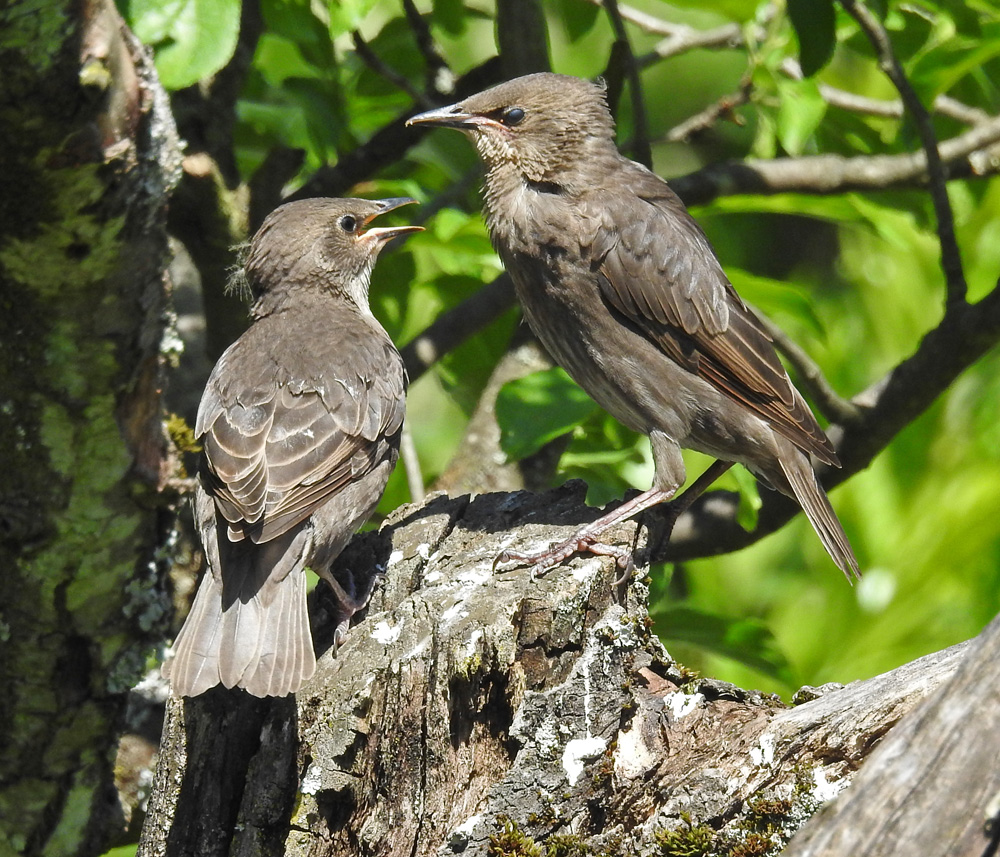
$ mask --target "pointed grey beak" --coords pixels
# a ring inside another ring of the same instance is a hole
[[[467,130],[481,124],[484,117],[474,115],[462,110],[458,104],[448,106],[425,112],[409,118],[406,122],[406,127],[425,124]]]
[[[379,210],[375,217],[402,206],[410,204],[416,204],[417,200],[406,197],[400,197],[398,198],[389,198],[378,200],[374,200],[375,204],[379,207]]]
[[[412,225],[400,225],[402,226],[368,228],[365,232],[359,233],[358,237],[377,242],[381,246],[395,238],[416,232],[423,231],[423,227]],[[402,206],[418,202],[412,198],[402,197],[400,198],[390,198],[374,201],[380,210],[364,220],[363,225],[367,227],[376,217]]]

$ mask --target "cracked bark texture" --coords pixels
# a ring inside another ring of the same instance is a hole
[[[650,633],[642,566],[628,587],[614,585],[618,570],[608,558],[578,557],[538,578],[525,568],[492,571],[492,559],[507,545],[527,550],[568,533],[598,510],[585,510],[581,483],[541,495],[519,493],[452,498],[442,495],[396,511],[377,532],[357,536],[337,563],[338,574],[384,568],[371,605],[336,653],[326,647],[317,674],[295,700],[253,700],[241,692],[219,690],[192,701],[170,700],[156,783],[139,854],[435,855],[533,852],[531,842],[588,845],[594,854],[774,854],[819,807],[842,790],[894,726],[954,674],[970,646],[958,646],[867,681],[802,691],[803,703],[788,708],[778,698],[685,673]],[[313,623],[322,633],[336,624],[324,592],[313,603]],[[615,530],[613,542],[645,549],[642,530],[631,522]],[[519,851],[497,852],[497,836],[517,839]],[[702,842],[703,851],[669,851],[690,841]],[[925,840],[920,854],[953,853],[933,850]]]

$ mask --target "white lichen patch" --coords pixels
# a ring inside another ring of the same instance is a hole
[[[594,557],[591,560],[572,566],[570,570],[571,576],[578,582],[585,582],[594,578],[600,570],[601,566],[600,558]]]
[[[300,791],[305,794],[314,795],[322,788],[322,771],[318,764],[313,763],[307,770],[302,780],[300,787]]]
[[[441,623],[448,623],[456,619],[464,618],[468,616],[468,610],[464,609],[464,602],[458,601],[445,609],[441,615]]]
[[[773,765],[774,759],[775,741],[772,735],[765,732],[760,737],[758,747],[751,748],[750,753],[751,760],[756,767],[761,767]]]
[[[483,638],[484,634],[483,629],[476,629],[472,631],[469,639],[465,645],[465,657],[468,658],[478,653],[479,649],[479,641]]]
[[[417,556],[424,560],[429,560],[430,556],[430,545],[427,543],[423,543],[417,546],[416,551]]]
[[[604,751],[606,744],[605,739],[595,736],[573,739],[566,744],[563,754],[562,762],[569,784],[574,785],[583,773],[585,762],[597,759]]]
[[[395,626],[391,625],[385,620],[380,620],[373,628],[371,632],[372,639],[381,644],[386,646],[390,645],[398,640],[402,631],[402,622]]]
[[[438,570],[434,570],[424,575],[422,583],[427,584],[431,584],[435,583],[443,577],[442,573]]]
[[[847,778],[843,778],[835,782],[831,782],[827,780],[825,770],[817,768],[813,770],[813,778],[814,786],[810,793],[811,797],[821,803],[825,803],[836,797],[847,785]]]
[[[704,695],[699,692],[689,694],[682,691],[678,691],[665,695],[663,699],[666,708],[670,713],[672,719],[679,720],[697,710],[705,700]]]
[[[633,718],[631,728],[618,734],[617,743],[614,754],[614,768],[616,776],[621,779],[629,780],[641,776],[657,765],[657,758],[643,739],[643,734],[642,724]]]
[[[399,562],[404,558],[404,553],[400,550],[395,550],[391,552],[385,567],[391,567]]]

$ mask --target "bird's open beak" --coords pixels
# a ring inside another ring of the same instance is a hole
[[[381,243],[385,243],[397,237],[416,232],[423,231],[423,227],[414,225],[403,225],[399,226],[370,228],[359,234],[358,238],[366,238]],[[416,199],[405,197],[384,199],[375,201],[379,208],[377,212],[364,219],[363,226],[368,226],[376,217],[402,206],[417,203]]]
[[[461,109],[458,103],[419,114],[410,118],[406,122],[406,126],[420,125],[424,124],[455,128],[462,130],[473,130],[480,125],[490,121],[486,117],[469,113]]]

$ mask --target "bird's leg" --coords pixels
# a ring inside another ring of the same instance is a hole
[[[352,571],[348,571],[350,592],[340,583],[329,569],[321,576],[331,588],[334,597],[340,609],[338,616],[342,616],[335,629],[334,638],[335,645],[339,647],[346,639],[352,617],[368,606],[376,584],[381,574],[375,573],[370,576],[364,589],[359,592],[357,585],[357,577]]]
[[[537,576],[577,552],[586,551],[592,554],[614,556],[623,573],[616,583],[621,583],[629,577],[634,565],[632,552],[626,548],[603,544],[597,541],[597,537],[610,527],[629,519],[652,507],[670,501],[675,492],[651,488],[619,506],[607,514],[580,529],[570,538],[543,551],[532,553],[522,553],[505,550],[498,555],[494,562],[494,569],[498,564],[512,561],[535,566]],[[669,504],[667,539],[677,519],[704,491],[732,466],[732,462],[716,461],[679,497]]]

